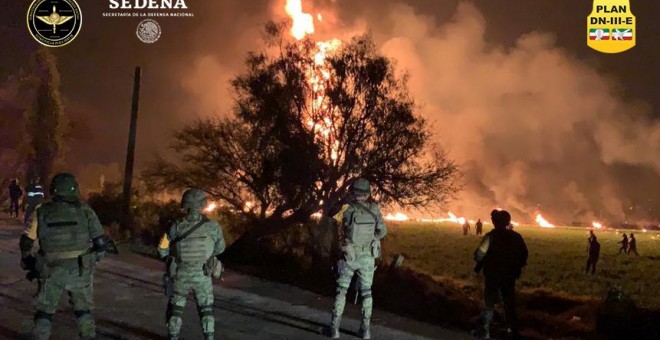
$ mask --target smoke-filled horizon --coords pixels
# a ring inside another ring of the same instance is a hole
[[[554,224],[598,220],[623,222],[630,216],[633,223],[659,214],[660,200],[660,123],[652,118],[654,102],[640,103],[629,88],[638,89],[625,72],[604,74],[604,66],[611,60],[635,60],[629,55],[581,59],[564,45],[572,44],[546,28],[510,29],[534,19],[514,16],[516,6],[508,5],[512,18],[493,8],[498,1],[479,4],[421,0],[389,1],[302,0],[304,11],[323,15],[313,39],[343,38],[366,32],[371,33],[382,52],[396,62],[398,70],[410,74],[410,90],[419,105],[419,114],[428,119],[434,137],[465,170],[466,187],[447,210],[471,219],[486,218],[494,207],[510,209],[518,221],[532,221],[537,208]],[[199,2],[188,0],[187,5],[197,16],[193,19],[158,19],[164,31],[159,43],[149,46],[136,40],[134,31],[137,19],[105,19],[87,22],[83,33],[70,48],[58,50],[68,113],[85,122],[94,137],[73,147],[68,157],[72,168],[92,187],[103,173],[106,180],[119,180],[123,163],[131,88],[132,65],[144,67],[141,111],[139,121],[137,166],[144,166],[156,152],[164,152],[174,128],[200,117],[231,114],[232,104],[229,81],[245,68],[242,63],[248,51],[261,49],[261,30],[266,20],[285,20],[284,0]],[[577,10],[580,21],[571,29],[579,33],[581,45],[588,4]],[[89,17],[108,10],[104,1],[83,5]],[[655,86],[644,72],[642,82]],[[657,72],[656,64],[649,64],[649,73]],[[430,217],[443,217],[445,209]],[[537,10],[550,6],[539,3]],[[548,26],[547,19],[537,18]]]

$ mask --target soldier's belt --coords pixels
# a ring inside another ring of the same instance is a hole
[[[69,259],[77,258],[79,256],[85,254],[89,252],[89,250],[77,250],[75,251],[57,252],[47,253],[46,252],[45,257],[47,261],[51,261]]]

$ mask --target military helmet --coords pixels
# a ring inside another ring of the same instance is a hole
[[[352,193],[356,195],[367,195],[367,196],[371,194],[370,184],[369,181],[363,178],[357,178],[351,185],[350,189],[351,193]]]
[[[74,175],[70,173],[59,173],[52,178],[51,183],[49,188],[51,195],[55,196],[66,197],[79,197],[79,187],[76,179]]]
[[[181,202],[181,207],[183,208],[198,209],[202,209],[206,207],[207,201],[206,195],[203,190],[197,189],[189,189],[184,192]]]

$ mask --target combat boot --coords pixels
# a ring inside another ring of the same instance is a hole
[[[327,332],[329,337],[333,339],[338,339],[340,338],[340,334],[339,329],[340,325],[341,317],[339,317],[333,316],[331,322],[330,326],[328,328]]]
[[[359,332],[359,336],[363,339],[371,339],[370,334],[370,320],[363,320],[361,324]]]

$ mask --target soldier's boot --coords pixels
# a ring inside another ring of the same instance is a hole
[[[34,322],[32,332],[32,338],[38,340],[46,340],[50,338],[52,325],[51,322],[53,314],[42,312],[44,311],[37,311],[34,318]]]
[[[370,320],[366,319],[366,320],[363,319],[361,324],[359,332],[359,336],[363,339],[371,339],[370,330]]]
[[[370,339],[370,322],[372,314],[373,304],[373,299],[371,293],[371,288],[362,286],[360,292],[362,300],[362,320],[360,328],[359,334],[362,339]]]
[[[213,308],[212,304],[207,306],[198,306],[198,311],[200,318],[201,325],[205,340],[212,340],[216,338],[214,338],[215,324],[215,320],[213,312]]]
[[[76,317],[81,339],[86,340],[91,340],[96,338],[95,325],[94,319],[92,315],[90,310],[83,310],[81,311],[73,311]]]
[[[340,334],[339,330],[341,321],[341,317],[339,316],[333,315],[331,321],[330,325],[328,328],[327,333],[328,331],[328,336],[333,339],[338,339],[340,338]]]

